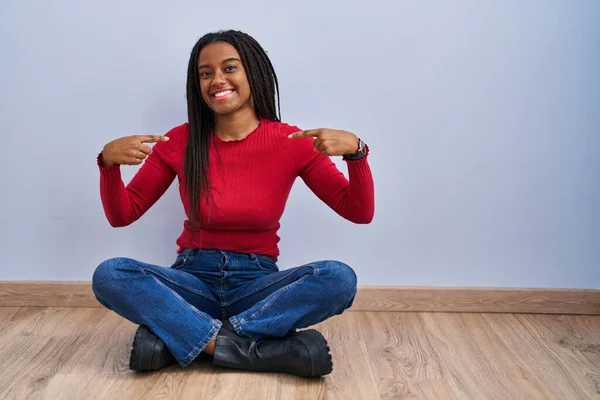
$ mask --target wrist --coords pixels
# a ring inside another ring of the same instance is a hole
[[[358,144],[357,146],[357,150],[353,153],[351,153],[343,155],[343,159],[345,160],[356,161],[361,159],[367,155],[368,153],[368,147],[365,142],[361,139],[357,137]]]
[[[355,154],[359,152],[360,150],[361,143],[361,139],[357,136],[355,134],[354,146],[349,154]]]
[[[98,156],[98,164],[102,167],[110,167],[114,165],[116,164],[107,159],[103,151]]]

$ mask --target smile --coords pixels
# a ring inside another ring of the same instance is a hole
[[[226,99],[229,97],[233,94],[234,90],[225,90],[223,91],[217,92],[212,95],[217,101],[221,101]]]

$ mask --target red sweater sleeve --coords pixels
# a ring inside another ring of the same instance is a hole
[[[300,165],[300,176],[313,193],[342,217],[352,222],[363,224],[369,223],[373,220],[375,204],[374,195],[374,183],[370,167],[366,156],[357,161],[346,161],[348,168],[348,180],[330,158],[313,150],[313,140],[307,139],[298,140],[298,153]]]
[[[100,171],[100,195],[105,214],[111,226],[116,227],[126,226],[136,221],[163,195],[175,178],[176,173],[165,161],[160,151],[161,143],[157,143],[138,171],[126,187],[121,178],[120,165],[114,165],[106,168],[101,165],[101,153],[97,161]]]

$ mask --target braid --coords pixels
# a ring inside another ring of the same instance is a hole
[[[278,80],[272,64],[266,52],[254,38],[240,31],[229,30],[206,34],[200,38],[193,48],[189,59],[186,89],[188,120],[188,139],[185,152],[184,163],[185,192],[189,199],[189,223],[192,231],[201,233],[200,208],[201,192],[210,192],[211,184],[208,174],[209,164],[209,152],[212,128],[215,120],[214,114],[204,101],[200,92],[199,75],[197,65],[198,58],[202,48],[208,44],[216,42],[227,42],[236,48],[240,55],[242,63],[245,69],[253,99],[255,112],[260,116],[273,121],[280,121],[280,102]],[[277,99],[277,109],[275,102]]]
[[[253,76],[250,80],[252,93],[257,92],[258,94],[255,100],[256,105],[268,111],[270,116],[277,118],[276,115],[274,99],[277,90],[277,103],[279,107],[279,96],[278,81],[273,67],[268,57],[260,44],[249,36],[247,45],[251,53],[253,53],[254,57],[248,57],[249,65],[248,69]],[[265,90],[260,90],[251,86],[253,82],[255,87],[264,83]],[[280,116],[280,110],[278,109],[278,113]],[[271,84],[265,84],[271,82]]]

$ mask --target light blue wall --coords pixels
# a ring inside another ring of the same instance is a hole
[[[292,3],[272,0],[215,2],[189,1],[64,1],[56,2],[11,0],[0,3],[0,128],[1,136],[0,280],[89,280],[96,265],[105,258],[127,256],[154,263],[171,264],[184,219],[175,185],[139,222],[125,229],[109,228],[100,204],[95,157],[105,143],[117,137],[139,133],[163,133],[185,120],[185,76],[189,51],[199,36],[211,30],[234,27],[249,32],[265,45],[281,80],[283,120],[307,128],[326,126],[354,131],[370,143],[376,184],[376,220],[369,226],[356,226],[339,218],[298,181],[282,221],[281,268],[317,259],[338,258],[356,267],[361,284],[396,285],[600,288],[600,2],[593,0],[432,1],[307,1]],[[136,168],[124,168],[124,179],[131,179]]]

